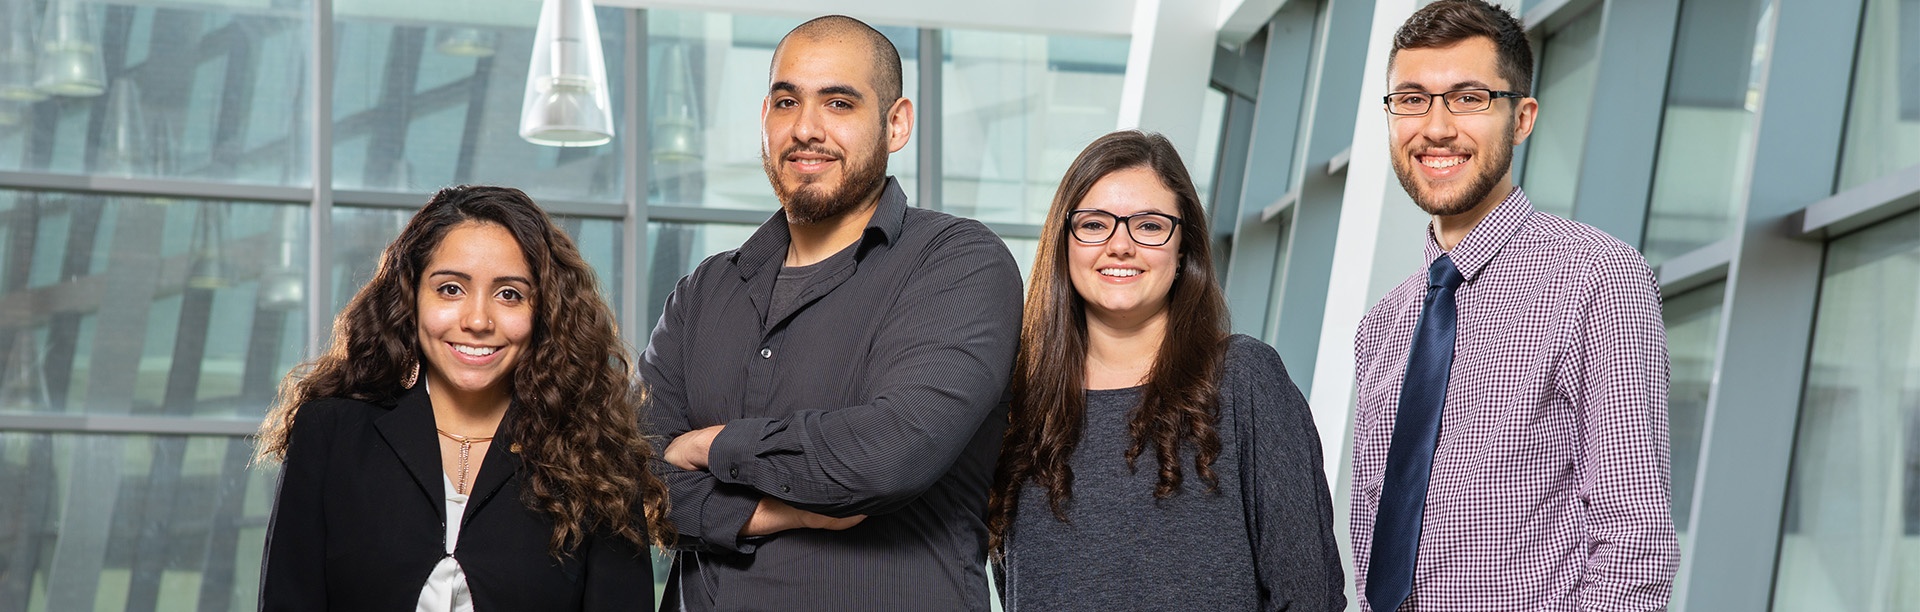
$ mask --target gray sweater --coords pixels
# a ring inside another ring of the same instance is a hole
[[[1137,470],[1128,470],[1123,455],[1132,442],[1126,427],[1142,396],[1142,388],[1087,391],[1086,425],[1071,461],[1075,480],[1065,523],[1051,514],[1044,489],[1029,484],[1021,491],[1014,522],[1006,538],[1006,559],[998,571],[1007,612],[1152,610],[1339,610],[1345,608],[1341,562],[1333,536],[1333,519],[1318,439],[1307,404],[1272,348],[1244,334],[1231,337],[1222,380],[1218,428],[1223,451],[1212,466],[1219,478],[1218,493],[1208,493],[1192,467],[1192,447],[1183,454],[1184,486],[1179,494],[1159,501],[1153,497],[1158,464],[1149,451],[1136,460]]]

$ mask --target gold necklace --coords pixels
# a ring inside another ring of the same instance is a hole
[[[441,429],[435,428],[439,434],[461,445],[459,454],[460,464],[459,480],[456,484],[456,493],[466,495],[466,484],[469,472],[469,461],[471,445],[475,443],[491,441],[495,436],[477,437],[469,437],[451,433]]]

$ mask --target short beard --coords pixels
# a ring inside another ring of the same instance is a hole
[[[814,180],[803,178],[797,188],[789,190],[781,179],[776,159],[783,160],[797,152],[806,151],[836,156],[843,164],[852,160],[836,152],[803,144],[797,144],[786,149],[776,158],[771,156],[763,149],[762,156],[763,168],[791,224],[808,225],[835,218],[855,208],[880,189],[885,182],[887,161],[886,140],[878,140],[865,159],[856,164],[845,167],[839,189],[823,193],[824,187],[816,185]]]
[[[1472,210],[1486,199],[1499,182],[1510,170],[1513,148],[1512,140],[1513,122],[1510,116],[1505,138],[1489,149],[1475,152],[1475,156],[1486,155],[1487,159],[1466,189],[1458,198],[1450,201],[1440,200],[1436,194],[1425,192],[1415,178],[1413,164],[1418,163],[1410,156],[1398,151],[1391,157],[1393,168],[1403,188],[1423,211],[1435,216],[1449,216],[1461,214]]]

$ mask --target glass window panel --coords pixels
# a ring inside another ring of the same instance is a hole
[[[645,256],[649,266],[649,310],[644,320],[649,326],[645,333],[650,335],[653,324],[659,320],[666,301],[681,278],[691,273],[700,263],[713,254],[738,248],[754,233],[758,226],[745,225],[668,222],[652,222],[648,224],[649,252]]]
[[[761,165],[762,136],[759,115],[775,47],[787,32],[806,20],[799,19],[652,9],[648,14],[650,135],[652,144],[649,201],[656,204],[718,208],[774,210],[778,205]],[[918,34],[913,28],[875,24],[902,55],[903,96],[914,99],[918,85]],[[910,141],[903,149],[888,156],[888,169],[910,197],[915,193],[917,176],[916,141]]]
[[[1733,220],[1747,190],[1752,163],[1755,107],[1771,37],[1774,10],[1771,0],[1686,0],[1683,4],[1667,92],[1643,252],[1654,265],[1730,236]]]
[[[451,184],[479,183],[510,185],[549,197],[612,202],[622,199],[624,180],[620,161],[623,88],[619,85],[624,69],[625,21],[623,9],[602,7],[595,10],[607,70],[616,135],[610,143],[589,147],[555,147],[530,144],[517,135],[540,3],[521,0],[438,0],[396,3],[367,0],[343,0],[334,4],[336,25],[333,134],[335,189],[422,192]]]
[[[1190,174],[1203,206],[1210,212],[1214,210],[1213,188],[1218,175],[1217,168],[1225,124],[1228,96],[1225,92],[1209,87],[1206,91],[1202,102],[1201,115],[1201,139],[1193,159],[1189,161]]]
[[[303,342],[306,274],[303,268],[308,238],[305,206],[164,199],[0,190],[0,311],[0,413],[77,413],[185,416],[255,416],[263,414],[282,375],[299,360]]]
[[[40,36],[38,25],[43,10],[74,5],[91,24],[69,42],[95,51],[100,67],[98,92],[91,95],[51,95],[28,79],[33,65],[52,65],[58,57],[45,53],[25,53],[22,65],[0,60],[0,169],[115,176],[168,177],[255,184],[308,185],[308,69],[312,52],[306,0],[263,3],[237,10],[201,3],[167,2],[113,3],[71,0],[3,0],[0,8],[27,7],[0,17],[0,40]],[[42,97],[33,103],[19,99]]]
[[[0,571],[0,609],[28,611],[59,610],[244,610],[256,607],[260,561],[277,468],[249,469],[253,443],[249,438],[233,436],[89,435],[0,431],[0,489],[10,492],[0,498],[0,545],[5,571]]]
[[[1687,548],[1690,512],[1697,473],[1707,405],[1717,365],[1719,331],[1726,286],[1723,281],[1667,298],[1662,307],[1671,364],[1671,381],[1669,389],[1669,420],[1672,487],[1672,517],[1681,537],[1683,549]]]
[[[1776,611],[1920,610],[1920,282],[1920,213],[1910,213],[1832,242],[1828,248],[1805,391],[1800,414],[1773,600]]]
[[[351,299],[372,277],[382,252],[400,234],[416,210],[334,207],[332,220],[333,250],[332,290],[334,303],[330,311],[337,316]],[[619,263],[621,221],[605,219],[554,215],[553,219],[574,240],[576,247],[596,274],[602,296],[618,313],[623,306],[619,296],[625,274]]]
[[[1910,0],[1867,0],[1854,74],[1839,186],[1844,190],[1920,163],[1920,4]]]
[[[1527,147],[1524,184],[1528,196],[1535,208],[1565,217],[1571,215],[1590,113],[1594,98],[1598,62],[1601,10],[1595,6],[1546,38],[1535,93],[1544,112],[1538,116]]]
[[[1092,141],[1116,128],[1128,49],[1127,38],[1102,38],[943,29],[946,56],[943,62],[943,210],[984,220],[1034,224],[1042,224],[1055,188],[1073,159]]]

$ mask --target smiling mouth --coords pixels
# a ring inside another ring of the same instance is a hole
[[[454,350],[464,355],[476,357],[483,357],[491,355],[499,351],[498,347],[479,347],[460,344],[451,344]]]
[[[1136,269],[1113,268],[1098,269],[1098,273],[1104,276],[1113,277],[1125,278],[1137,276],[1143,272]]]
[[[1445,169],[1454,167],[1465,163],[1471,157],[1466,155],[1451,155],[1447,156],[1422,156],[1417,160],[1425,167],[1436,169]]]

